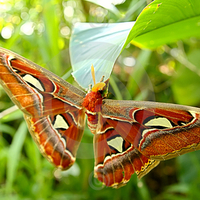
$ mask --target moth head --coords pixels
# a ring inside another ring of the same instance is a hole
[[[102,91],[104,88],[106,84],[103,82],[101,82],[96,84],[92,87],[92,91],[95,92]]]
[[[105,82],[101,82],[96,84],[92,87],[92,91],[94,92],[98,92],[101,93],[101,94],[103,98],[107,96],[108,90],[108,86],[109,80],[108,78]]]

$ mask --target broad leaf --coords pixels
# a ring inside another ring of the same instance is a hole
[[[174,42],[181,39],[194,36],[200,36],[200,1],[198,0],[155,0],[145,8],[139,16],[134,26],[131,31],[126,43],[127,45],[131,40],[133,44],[138,46],[142,48],[155,48],[161,45]]]
[[[122,49],[129,33],[131,29],[135,22],[127,22],[125,23],[112,23],[108,24],[96,23],[78,23],[74,28],[70,43],[70,54],[73,71],[72,75],[73,75],[76,81],[84,88],[88,88],[89,84],[93,84],[91,73],[91,65],[94,65],[96,77],[96,81],[99,82],[104,75],[106,81],[109,77],[111,72],[114,64]]]

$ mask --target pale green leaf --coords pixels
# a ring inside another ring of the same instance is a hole
[[[74,28],[70,43],[70,55],[72,64],[73,72],[72,74],[77,82],[84,88],[88,88],[89,84],[93,84],[91,73],[91,65],[93,64],[95,69],[96,75],[96,82],[99,82],[104,75],[106,81],[109,77],[111,72],[114,64],[121,51],[123,47],[130,30],[134,24],[134,22],[127,22],[125,23],[115,23],[107,24],[97,23],[78,23]]]

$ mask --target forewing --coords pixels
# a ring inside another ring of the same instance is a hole
[[[47,159],[58,167],[63,168],[69,168],[74,163],[76,154],[84,129],[85,115],[82,107],[82,103],[85,93],[79,90],[52,73],[24,58],[10,51],[0,48],[0,82],[3,87],[11,99],[23,112],[30,132],[33,138],[39,147],[40,150]]]
[[[140,151],[144,155],[149,157],[153,159],[163,160],[175,157],[182,154],[199,149],[200,135],[200,117],[200,109],[192,107],[170,104],[151,102],[120,101],[105,100],[102,113],[103,117],[107,119],[108,123],[114,126],[117,131]]]

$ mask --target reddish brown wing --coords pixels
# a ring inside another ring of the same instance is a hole
[[[30,133],[38,145],[42,153],[47,159],[58,167],[63,168],[69,168],[74,163],[77,150],[84,130],[85,118],[85,114],[82,105],[82,101],[85,95],[85,93],[79,90],[52,73],[24,58],[16,54],[2,48],[0,48],[0,82],[7,93],[15,104],[23,111]]]
[[[159,161],[152,160],[147,157],[143,155],[129,142],[125,139],[116,131],[111,127],[110,130],[106,130],[105,133],[97,134],[94,137],[94,141],[95,163],[95,177],[97,178],[107,186],[117,188],[122,186],[126,184],[130,179],[132,174],[136,173],[138,176],[140,178],[150,171],[150,170],[158,165]]]
[[[100,122],[101,126],[97,130],[94,141],[95,157],[95,173],[99,180],[108,186],[117,187],[126,183],[135,171],[139,177],[142,177],[157,165],[159,161],[175,157],[184,153],[200,149],[200,109],[191,107],[169,104],[165,104],[150,102],[120,101],[104,100],[102,108],[102,113]]]

